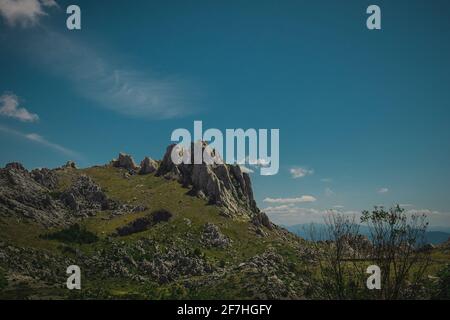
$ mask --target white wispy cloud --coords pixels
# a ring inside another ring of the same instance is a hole
[[[294,198],[271,198],[269,197],[264,199],[263,201],[269,203],[291,204],[295,203],[314,202],[317,200],[314,196],[308,195],[302,195],[302,196]]]
[[[295,179],[304,177],[308,175],[312,175],[314,172],[314,170],[302,167],[294,167],[290,169],[290,171],[291,177]]]
[[[2,41],[10,47],[15,46],[17,57],[15,64],[20,63],[19,57],[24,56],[32,63],[63,80],[69,82],[71,88],[85,98],[95,102],[94,106],[100,106],[122,114],[134,117],[158,119],[180,117],[194,112],[194,105],[198,105],[198,99],[201,95],[198,90],[194,89],[190,82],[175,74],[164,75],[141,66],[137,68],[129,63],[130,59],[125,61],[110,53],[112,50],[100,52],[88,44],[71,35],[59,33],[39,22],[41,17],[49,13],[49,8],[58,6],[54,0],[0,0],[0,15],[9,26],[38,27],[27,33],[4,34]]]
[[[20,131],[16,130],[0,125],[0,131],[24,139],[41,145],[58,152],[73,159],[83,159],[83,157],[78,153],[70,149],[58,144],[54,143],[35,133],[24,133]]]
[[[326,214],[329,210],[322,210],[313,208],[309,208],[297,207],[291,204],[288,205],[272,206],[263,209],[264,212],[270,214],[297,216],[312,215],[322,215]]]
[[[450,228],[450,212],[448,211],[443,211],[428,209],[407,209],[405,214],[414,215],[425,215],[428,222],[429,222],[430,226],[449,226]]]
[[[385,187],[381,188],[376,191],[381,194],[383,194],[389,192],[389,189]]]
[[[330,178],[323,178],[319,180],[322,182],[327,183],[332,182],[332,179]]]
[[[83,97],[94,102],[96,106],[102,107],[132,117],[158,119],[180,117],[194,112],[194,106],[201,95],[198,90],[193,87],[190,82],[176,75],[164,75],[145,68],[136,68],[126,61],[117,58],[109,53],[105,54],[74,38],[45,28],[41,28],[20,43],[22,52],[26,52],[26,58],[47,72],[65,81],[69,82],[72,89]]]
[[[302,223],[324,223],[324,218],[329,215],[334,214],[338,212],[341,214],[358,217],[362,214],[357,211],[347,210],[347,211],[328,209],[307,208],[303,207],[298,207],[293,204],[283,204],[283,205],[267,207],[261,210],[268,214],[272,221],[277,224],[284,225],[292,225]]]
[[[324,216],[324,215],[336,213],[338,211],[331,209],[320,209],[312,208],[298,207],[293,204],[287,204],[289,205],[272,206],[264,208],[263,211],[267,213],[285,215],[303,216],[312,215]],[[357,211],[350,210],[343,212],[339,211],[340,214],[353,215],[361,213]]]
[[[53,0],[0,0],[0,16],[2,16],[7,24],[12,27],[16,26],[27,27],[36,25],[41,17],[47,15],[45,11],[45,7],[55,7],[59,5]]]
[[[4,93],[0,98],[0,115],[8,117],[17,119],[24,122],[34,122],[39,120],[39,116],[36,114],[30,112],[26,109],[22,107],[19,107],[19,98],[15,95],[11,93]]]

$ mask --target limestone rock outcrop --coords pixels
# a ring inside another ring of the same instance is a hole
[[[270,220],[267,215],[263,212],[258,212],[260,213],[255,214],[252,219],[252,223],[257,227],[259,228],[262,226],[266,227],[267,229],[272,230],[274,229],[274,225],[270,222]]]
[[[64,221],[69,221],[66,217],[66,211],[62,203],[51,196],[51,185],[54,183],[49,183],[48,176],[52,175],[45,171],[37,170],[33,170],[33,173],[28,172],[21,164],[16,163],[6,165],[4,169],[0,169],[0,215],[8,217],[14,216],[20,219],[30,219],[47,226],[54,226],[59,225]]]
[[[139,169],[139,168],[134,161],[134,160],[130,155],[123,153],[119,153],[119,156],[117,160],[116,159],[112,160],[111,164],[115,167],[124,168],[128,170],[135,171]]]
[[[76,163],[74,161],[68,160],[70,161],[67,161],[65,165],[62,166],[62,168],[73,169],[77,169]]]
[[[61,194],[60,199],[64,204],[72,210],[75,215],[80,216],[88,216],[93,215],[97,212],[103,210],[113,209],[117,207],[117,205],[114,201],[110,200],[102,190],[90,177],[83,175],[78,178],[69,189],[65,191]]]
[[[140,167],[139,174],[144,175],[144,174],[148,174],[156,172],[158,168],[158,163],[154,160],[148,157],[145,157],[142,161],[140,165]]]
[[[232,241],[228,237],[221,233],[219,228],[215,224],[209,223],[208,223],[204,225],[203,231],[201,239],[202,244],[206,246],[207,247],[226,248],[230,245]]]
[[[200,164],[176,164],[172,161],[171,154],[176,145],[174,144],[168,147],[156,174],[171,179],[176,179],[186,187],[191,188],[191,193],[198,196],[206,198],[211,204],[215,204],[221,208],[224,215],[233,217],[240,216],[248,218],[259,212],[254,199],[251,182],[248,173],[242,172],[241,168],[237,165],[219,164],[207,164],[203,162]],[[195,163],[193,157],[194,144],[191,145],[192,155],[191,163]],[[206,142],[202,142],[202,153],[207,147]],[[211,157],[215,157],[214,150],[209,150]]]
[[[45,168],[41,168],[43,169],[35,169],[31,171],[31,177],[37,182],[43,186],[49,189],[53,189],[57,186],[58,182],[58,178],[54,170],[52,170]]]
[[[7,217],[14,217],[20,220],[24,219],[31,220],[46,227],[52,227],[69,225],[79,218],[93,215],[102,210],[115,210],[119,205],[114,201],[108,198],[98,185],[94,183],[92,179],[86,176],[81,176],[74,180],[68,188],[62,192],[57,189],[58,183],[58,178],[57,171],[63,169],[35,169],[30,172],[18,163],[6,165],[4,169],[0,169],[0,216]]]

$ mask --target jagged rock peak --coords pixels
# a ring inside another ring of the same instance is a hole
[[[119,156],[117,160],[115,159],[113,159],[111,163],[114,167],[118,167],[123,168],[130,170],[138,170],[139,168],[134,161],[134,160],[130,155],[123,153],[119,153]]]
[[[68,160],[70,161],[67,161],[65,165],[62,166],[62,168],[78,169],[77,168],[76,163],[74,161]]]
[[[158,162],[148,157],[146,157],[141,161],[139,174],[148,174],[156,172],[158,168]]]
[[[243,172],[238,165],[218,164],[177,164],[173,163],[171,156],[173,150],[176,145],[174,144],[168,147],[156,174],[168,178],[177,180],[185,186],[192,188],[192,193],[205,198],[212,204],[218,205],[226,216],[241,216],[250,218],[255,214],[259,212],[254,199],[250,178],[248,174]],[[196,142],[202,144],[202,153],[208,145],[204,142]],[[191,155],[193,158],[194,150],[194,142],[191,145]],[[215,157],[214,150],[209,150],[211,154]]]
[[[7,164],[6,163],[5,169],[14,169],[20,171],[27,171],[23,165],[21,163],[17,162],[12,162]]]

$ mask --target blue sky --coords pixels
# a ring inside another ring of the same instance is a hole
[[[24,0],[29,6],[11,9],[12,0],[2,0],[0,4],[0,106],[9,107],[0,116],[0,165],[18,160],[28,167],[55,167],[72,158],[82,166],[106,163],[120,151],[131,153],[137,161],[148,155],[159,160],[170,141],[171,132],[177,128],[193,129],[193,120],[202,120],[205,128],[280,128],[280,173],[269,177],[252,174],[257,202],[276,223],[291,224],[320,220],[326,210],[333,208],[352,213],[377,205],[403,204],[407,210],[428,212],[432,225],[450,226],[450,125],[450,25],[448,1],[197,1],[62,1]],[[70,4],[78,4],[82,12],[82,31],[67,31],[65,9]],[[366,27],[366,8],[371,4],[380,5],[382,12],[382,31],[369,31]]]

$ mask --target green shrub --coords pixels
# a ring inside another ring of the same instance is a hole
[[[0,290],[2,290],[7,287],[8,282],[6,278],[6,274],[5,274],[4,270],[0,269]]]
[[[65,243],[69,243],[88,244],[98,241],[98,237],[93,233],[89,231],[84,227],[83,227],[78,224],[74,224],[66,229],[52,233],[44,235],[43,238],[50,240],[57,240]]]
[[[437,275],[439,278],[436,288],[436,292],[434,298],[435,299],[446,299],[444,300],[450,299],[450,264],[447,264],[444,268],[439,271]]]
[[[194,253],[194,255],[198,257],[202,257],[202,252],[199,248],[195,248]]]

